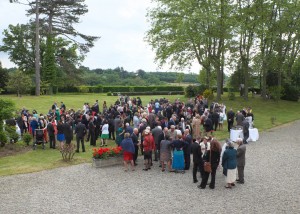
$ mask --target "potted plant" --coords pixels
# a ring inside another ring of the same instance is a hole
[[[93,158],[93,164],[96,168],[100,167],[111,166],[116,165],[122,163],[122,148],[120,147],[116,147],[112,148],[94,148],[93,151],[93,155],[92,160]]]

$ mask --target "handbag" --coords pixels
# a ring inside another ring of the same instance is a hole
[[[211,173],[212,169],[211,168],[211,149],[210,151],[210,156],[209,160],[210,158],[209,162],[204,162],[204,171],[208,173]]]

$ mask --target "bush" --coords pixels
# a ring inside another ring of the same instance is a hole
[[[29,145],[29,144],[32,139],[32,135],[28,133],[24,133],[23,137],[22,138],[23,142],[27,144],[25,145]]]
[[[294,86],[286,84],[284,87],[283,92],[283,97],[282,95],[281,99],[291,101],[298,101],[299,97],[299,90]]]
[[[185,93],[182,91],[175,91],[171,92],[167,91],[150,91],[148,92],[126,92],[126,95],[130,96],[143,95],[182,95]],[[118,92],[113,92],[111,96],[117,96],[118,94]],[[112,92],[107,92],[110,93]]]
[[[235,93],[233,92],[229,92],[228,95],[228,99],[231,100],[235,100]]]
[[[78,90],[79,88],[79,92],[84,93],[88,93],[89,91],[89,86],[79,86]]]
[[[107,96],[113,96],[112,92],[107,92]]]
[[[8,136],[11,141],[13,140],[14,143],[18,142],[19,138],[18,132],[17,134],[16,131],[16,126],[6,125],[5,126],[5,131],[6,131]]]
[[[203,93],[203,97],[208,99],[211,100],[214,98],[214,95],[212,90],[210,89],[206,89]]]
[[[268,88],[270,97],[272,99],[275,101],[278,101],[282,95],[282,93],[283,89],[281,87],[277,86],[272,86]]]
[[[4,147],[7,142],[8,138],[7,140],[7,136],[4,131],[0,131],[0,147]]]
[[[202,93],[206,90],[206,86],[205,85],[201,85],[197,86],[190,85],[186,87],[185,92],[185,96],[188,97],[195,97],[199,95],[204,94]]]

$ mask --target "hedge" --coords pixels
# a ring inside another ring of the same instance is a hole
[[[175,91],[169,92],[171,91],[151,91],[153,92],[149,91],[151,92],[126,92],[126,95],[132,96],[141,95],[183,95],[184,93],[184,91]],[[113,91],[112,96],[117,96],[118,94],[118,92],[114,92]]]
[[[137,92],[140,94],[144,94],[141,92],[159,92],[164,94],[168,94],[170,92],[175,93],[179,93],[184,94],[184,87],[180,86],[106,86],[98,85],[96,86],[78,86],[62,87],[58,88],[58,92],[61,93],[98,93],[117,92],[124,93],[128,94],[129,92],[134,93],[132,92]],[[31,87],[31,94],[34,95],[35,93],[35,87]]]

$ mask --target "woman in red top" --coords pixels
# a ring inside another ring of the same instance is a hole
[[[146,128],[144,132],[145,137],[144,135],[143,147],[145,166],[146,167],[142,170],[147,171],[149,169],[151,169],[151,162],[152,152],[155,148],[154,138],[153,137],[150,133],[150,129]]]

